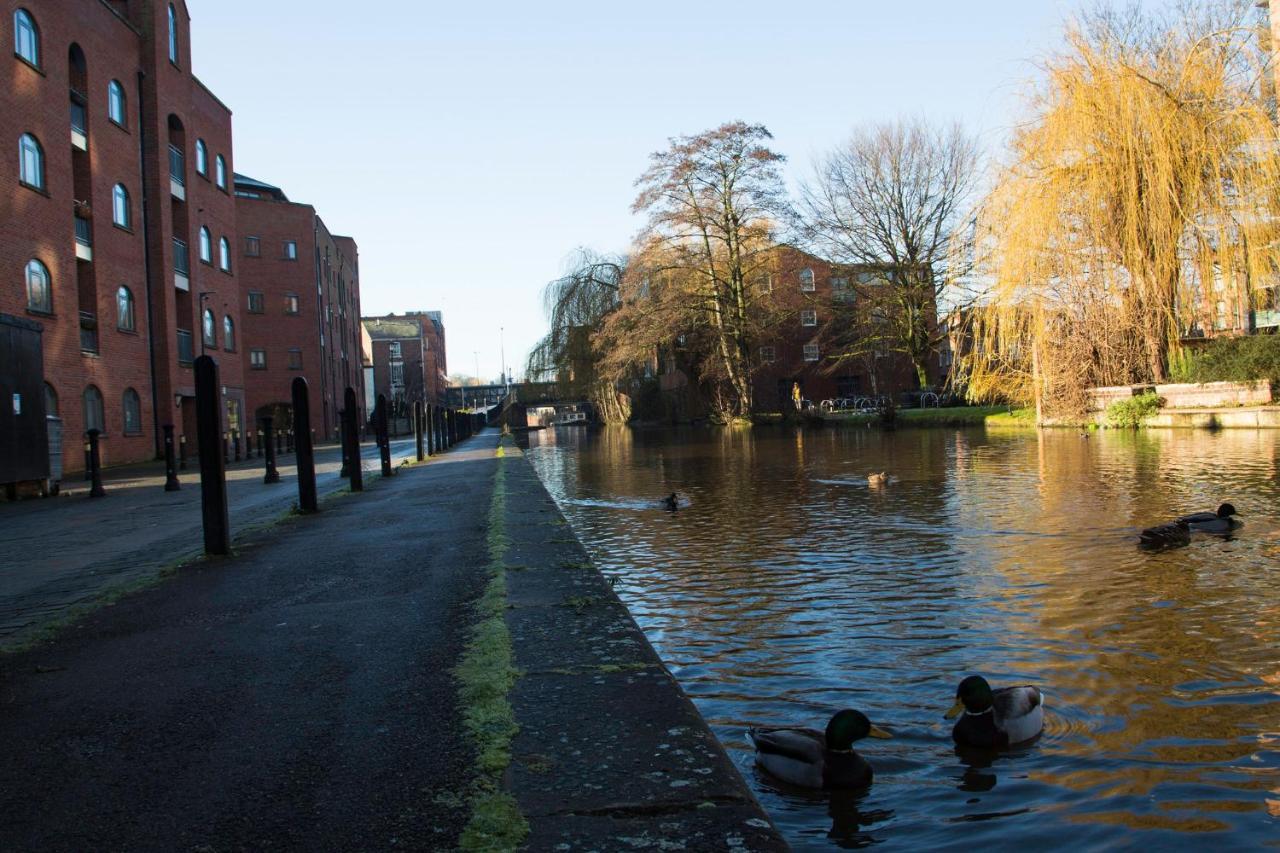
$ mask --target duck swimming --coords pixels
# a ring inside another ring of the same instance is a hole
[[[679,505],[677,493],[673,493],[661,501],[662,508],[673,513],[679,509]]]
[[[1021,686],[993,689],[982,676],[967,676],[957,688],[956,703],[945,715],[948,720],[959,716],[952,733],[954,740],[961,745],[988,748],[1001,748],[1033,739],[1042,732],[1044,726],[1042,693],[1034,686]]]
[[[890,478],[887,472],[875,472],[867,475],[868,485],[874,487],[880,487],[888,484]]]
[[[852,789],[865,787],[873,781],[871,765],[852,748],[853,743],[866,737],[891,738],[890,734],[872,724],[864,714],[847,708],[833,715],[823,733],[811,728],[785,727],[750,729],[749,734],[756,748],[756,763],[773,776],[792,785],[815,789]]]
[[[1235,516],[1237,512],[1231,503],[1222,503],[1216,512],[1205,511],[1187,515],[1170,522],[1145,529],[1140,534],[1140,545],[1151,548],[1160,548],[1189,544],[1192,531],[1222,535],[1243,525]]]

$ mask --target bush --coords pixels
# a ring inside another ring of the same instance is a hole
[[[1254,335],[1244,337],[1215,339],[1198,349],[1187,353],[1170,365],[1171,376],[1175,381],[1199,383],[1221,381],[1248,381],[1267,380],[1280,381],[1280,335]]]
[[[1138,429],[1146,418],[1158,412],[1163,402],[1157,394],[1147,393],[1134,397],[1118,400],[1109,405],[1106,412],[1108,425],[1113,428]]]

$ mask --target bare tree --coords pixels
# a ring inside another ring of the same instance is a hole
[[[940,303],[955,307],[967,298],[956,285],[967,270],[969,253],[958,248],[955,241],[966,237],[980,159],[978,142],[958,125],[938,129],[918,119],[864,127],[816,164],[813,177],[801,189],[800,212],[803,236],[816,250],[839,263],[863,266],[877,272],[851,282],[855,298],[847,303],[843,338],[834,339],[837,360],[861,356],[869,346],[901,352],[911,359],[922,386],[929,384],[928,365],[945,337],[936,319]],[[869,318],[877,333],[872,338],[864,335]]]

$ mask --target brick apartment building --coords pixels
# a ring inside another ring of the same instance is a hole
[[[371,340],[374,395],[385,394],[396,413],[405,413],[416,400],[440,405],[446,401],[447,369],[444,327],[440,311],[431,311],[363,318],[363,325]]]
[[[245,408],[241,362],[241,295],[232,248],[237,243],[235,203],[231,195],[232,133],[230,110],[193,76],[186,4],[139,0],[7,0],[0,11],[0,37],[16,47],[0,82],[0,121],[11,149],[0,170],[0,270],[10,285],[0,289],[0,312],[39,325],[37,349],[43,366],[43,400],[28,401],[23,416],[57,416],[65,437],[61,462],[67,472],[84,467],[80,438],[90,427],[101,430],[104,465],[152,458],[160,448],[160,426],[171,423],[195,445],[193,358],[203,351],[215,357],[222,373],[224,429],[242,428]]]
[[[236,174],[234,180],[239,234],[239,275],[245,298],[243,308],[246,357],[245,388],[249,412],[255,420],[269,414],[280,424],[291,415],[291,382],[296,375],[306,377],[310,391],[310,422],[318,438],[337,439],[345,388],[355,389],[363,423],[366,406],[362,366],[358,250],[354,239],[333,235],[311,205],[291,201],[279,187]]]

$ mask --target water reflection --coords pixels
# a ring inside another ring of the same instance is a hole
[[[1274,571],[1280,551],[1280,441],[1267,431],[1105,433],[1085,442],[1070,432],[988,434],[978,431],[779,430],[551,431],[533,436],[529,457],[604,571],[619,578],[618,591],[797,849],[823,849],[889,839],[919,846],[1020,843],[1132,844],[1186,842],[1185,833],[1212,832],[1212,843],[1252,846],[1272,840],[1280,826],[1280,593]],[[861,799],[837,802],[779,790],[755,772],[744,729],[751,724],[810,724],[843,706],[860,708],[896,735],[863,753],[876,769],[876,784]],[[1046,695],[1046,733],[1031,747],[982,760],[956,751],[943,717],[965,672],[982,672],[993,684],[1036,683]],[[1215,508],[1224,499],[1235,503],[1246,526],[1232,539],[1197,537],[1189,547],[1154,554],[1136,549],[1136,529],[1195,510]],[[692,506],[675,514],[647,508],[675,490]],[[868,488],[868,471],[893,476],[883,488]]]

